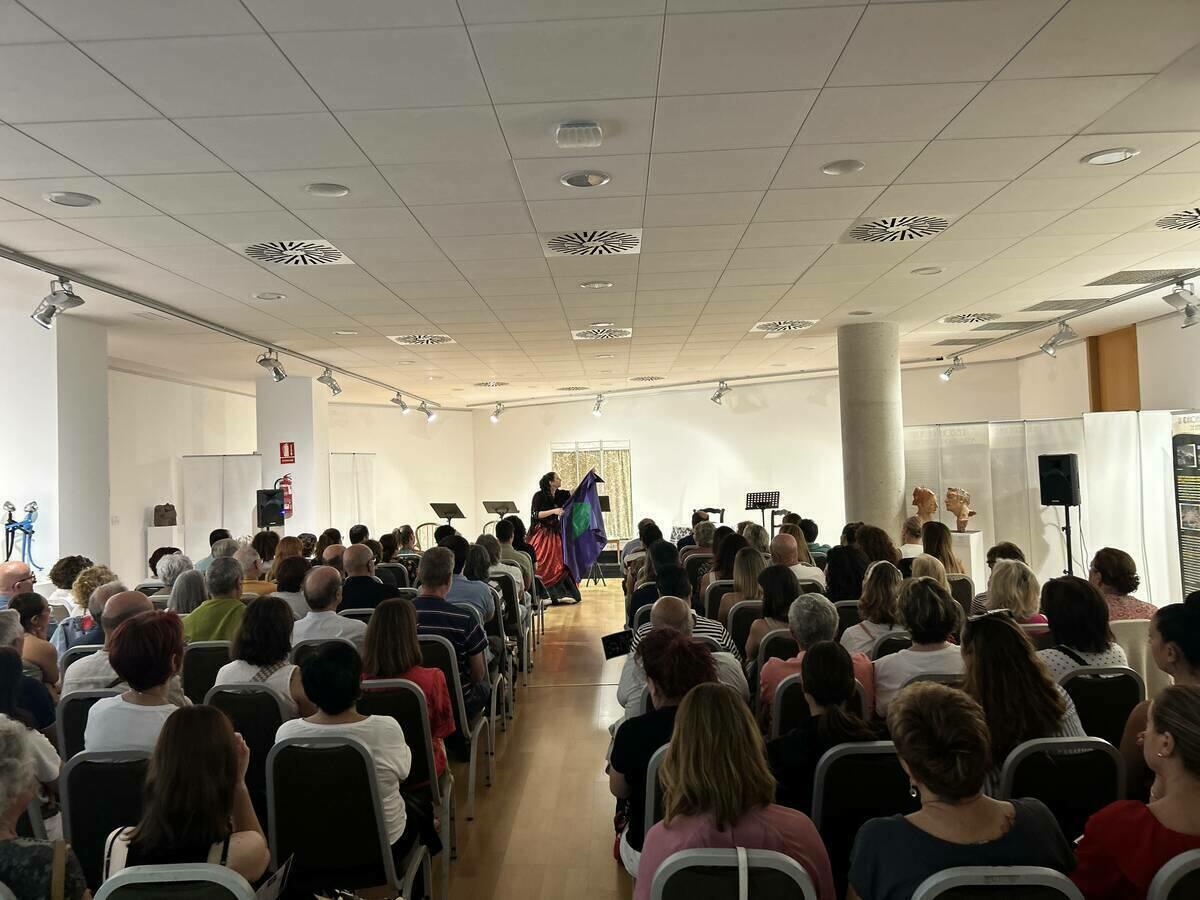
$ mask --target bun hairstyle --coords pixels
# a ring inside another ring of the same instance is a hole
[[[1165,643],[1175,643],[1190,668],[1200,668],[1200,591],[1195,591],[1188,595],[1183,603],[1170,604],[1159,609],[1154,617],[1154,626]]]
[[[1124,595],[1130,594],[1139,587],[1140,581],[1133,558],[1127,552],[1114,548],[1106,547],[1097,551],[1090,566],[1099,574],[1102,584]]]
[[[539,481],[539,486],[541,491],[548,494],[553,493],[550,486],[557,473],[551,471],[543,475]]]
[[[888,713],[888,726],[899,755],[909,767],[914,778],[940,799],[954,802],[974,797],[982,790],[986,776],[992,766],[991,739],[984,712],[978,703],[962,691],[939,683],[923,682],[904,687],[891,704]]]

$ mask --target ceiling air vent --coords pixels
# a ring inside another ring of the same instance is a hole
[[[389,340],[404,346],[431,346],[451,344],[456,343],[450,336],[443,334],[411,334],[407,335],[401,335],[387,336]]]
[[[1000,314],[985,312],[969,312],[942,317],[939,321],[943,324],[975,325],[994,321],[1001,318]]]
[[[271,265],[299,267],[352,264],[351,260],[340,250],[328,242],[319,240],[281,240],[257,242],[247,245],[235,245],[236,249],[248,258]]]
[[[1174,280],[1191,273],[1192,269],[1148,269],[1146,270],[1126,270],[1117,272],[1102,279],[1087,284],[1088,287],[1099,286],[1134,285],[1148,284],[1161,281]]]
[[[779,338],[790,332],[802,331],[810,328],[816,324],[816,320],[773,320],[756,323],[749,333],[765,333],[766,338]]]
[[[1101,302],[1094,298],[1086,298],[1082,299],[1064,299],[1044,301],[1025,308],[1021,311],[1028,312],[1047,312],[1079,310]]]
[[[902,242],[928,239],[947,229],[951,221],[943,216],[914,214],[910,215],[880,217],[858,220],[846,232],[844,240],[848,242]]]
[[[508,382],[490,380],[476,383],[473,386],[485,388],[495,388],[509,385]]]
[[[1161,218],[1155,222],[1157,228],[1169,230],[1185,230],[1200,229],[1200,208],[1190,208]]]
[[[1046,324],[1045,320],[1028,320],[1024,321],[1012,321],[1004,322],[996,321],[988,322],[977,326],[971,331],[1014,331]]]
[[[573,339],[579,341],[606,341],[632,338],[632,329],[604,327],[596,327],[572,332]]]
[[[581,230],[542,236],[544,255],[548,257],[571,256],[600,256],[634,254],[640,253],[641,237],[641,229],[614,229],[598,230]]]
[[[587,386],[575,385],[556,388],[558,390],[564,392],[581,392],[590,390]]]
[[[656,382],[664,380],[664,376],[648,375],[636,376],[628,379],[633,382],[646,383]]]
[[[170,317],[154,312],[146,311],[141,312],[136,312],[132,314],[135,317],[149,321],[170,321]]]

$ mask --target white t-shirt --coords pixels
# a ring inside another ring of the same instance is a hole
[[[901,624],[890,625],[876,624],[865,621],[861,621],[857,624],[848,628],[843,632],[840,642],[849,654],[862,653],[870,657],[875,644],[882,637],[892,633],[905,631]]]
[[[825,576],[823,571],[820,568],[802,563],[798,563],[789,567],[799,581],[812,581],[818,583],[823,589],[826,585]]]
[[[934,651],[917,651],[906,649],[886,656],[874,662],[875,678],[875,698],[876,710],[880,716],[886,716],[889,704],[895,695],[908,680],[917,675],[928,674],[962,674],[963,666],[960,647],[956,645],[948,645],[942,649]]]
[[[1038,655],[1049,669],[1052,678],[1056,681],[1060,680],[1064,675],[1081,667],[1080,663],[1056,648],[1050,648],[1038,651]],[[1128,661],[1125,651],[1118,643],[1109,644],[1108,650],[1098,653],[1087,653],[1070,648],[1090,666],[1128,666]]]
[[[94,704],[89,711],[84,736],[84,746],[86,751],[104,751],[133,750],[153,752],[159,734],[167,718],[179,708],[172,704],[145,706],[127,702],[120,695],[101,699]]]
[[[276,742],[291,738],[318,737],[353,737],[364,744],[374,760],[383,813],[387,828],[389,843],[395,843],[403,834],[406,823],[406,811],[398,788],[410,772],[412,755],[399,725],[392,717],[371,715],[359,722],[350,724],[315,724],[302,719],[294,719],[282,724],[276,735]]]
[[[292,635],[293,646],[305,640],[324,639],[339,637],[351,640],[362,650],[365,642],[366,624],[356,619],[340,615],[334,612],[310,610],[303,618],[294,623]]]
[[[276,590],[270,596],[278,597],[285,600],[288,604],[292,611],[295,619],[300,619],[307,615],[310,610],[302,592],[298,591],[294,592],[288,592]]]
[[[277,696],[283,704],[285,720],[295,718],[298,714],[298,708],[290,693],[292,674],[298,667],[291,664],[285,664],[272,673],[265,681],[259,682]],[[256,682],[256,676],[262,667],[240,660],[234,660],[220,668],[216,675],[214,685],[231,684],[247,684]]]
[[[60,775],[61,761],[57,751],[47,738],[41,732],[31,729],[24,729],[27,743],[30,749],[34,764],[36,780],[40,783],[46,783],[54,781]],[[0,721],[14,721],[5,716],[0,713]]]
[[[912,544],[902,544],[899,549],[902,558],[914,558],[924,553],[922,543],[914,543]]]

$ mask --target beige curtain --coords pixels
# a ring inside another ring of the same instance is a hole
[[[633,536],[632,513],[631,464],[629,449],[616,449],[594,444],[581,444],[569,449],[551,450],[551,467],[559,476],[565,489],[572,490],[589,470],[594,468],[605,483],[600,492],[610,497],[610,512],[604,515],[606,531],[610,539],[626,540]]]

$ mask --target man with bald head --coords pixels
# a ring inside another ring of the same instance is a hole
[[[320,564],[334,569],[340,574],[344,574],[344,553],[347,548],[340,544],[333,544],[325,548],[321,556]]]
[[[0,610],[7,608],[12,597],[17,594],[33,590],[35,578],[29,565],[23,562],[12,561],[0,563]]]
[[[342,555],[342,561],[346,575],[342,590],[342,609],[374,609],[382,600],[402,596],[395,586],[385,585],[375,575],[375,559],[371,548],[363,543],[355,543],[345,549]]]
[[[122,623],[134,616],[154,609],[153,602],[140,592],[126,590],[120,585],[115,586],[120,589],[103,602],[99,616],[104,636],[104,646],[96,652],[74,662],[62,677],[62,694],[74,691],[106,689],[123,684],[111,665],[108,648],[113,634]],[[175,674],[168,683],[168,701],[177,706],[187,705],[179,677]],[[95,591],[93,597],[112,585],[105,585]]]
[[[345,638],[357,643],[361,652],[365,642],[366,624],[356,619],[338,615],[337,611],[341,602],[343,587],[341,573],[331,566],[316,566],[306,575],[302,585],[302,591],[310,611],[294,624],[292,635],[293,646],[304,640],[315,640],[331,638]]]
[[[798,545],[793,535],[780,533],[771,540],[770,546],[771,564],[784,566],[792,570],[798,580],[815,582],[824,588],[825,584],[824,572],[818,567],[805,564],[800,561]]]

